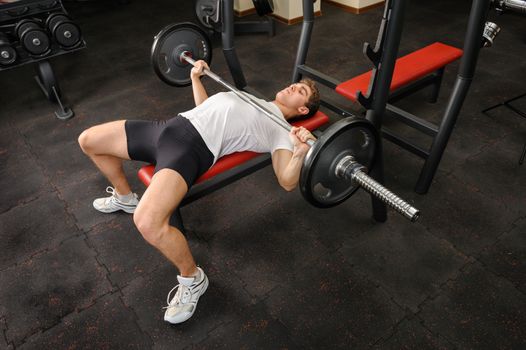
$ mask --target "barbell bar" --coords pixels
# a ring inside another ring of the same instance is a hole
[[[367,167],[356,161],[355,157],[351,154],[343,154],[334,166],[334,176],[338,179],[350,181],[355,186],[359,186],[369,193],[377,198],[414,223],[418,219],[420,212],[410,204],[367,175]],[[293,127],[255,100],[252,99],[217,75],[209,69],[203,67],[203,73],[218,83],[234,93],[234,94],[260,111],[281,127],[290,132]],[[191,57],[192,53],[186,50],[176,54],[175,58],[194,66],[197,62]],[[315,145],[318,141],[309,140],[306,141],[311,147],[305,159],[306,164],[309,164]],[[300,180],[302,192],[305,197],[305,190],[309,191],[312,189],[306,189],[304,185],[305,181]],[[308,176],[309,171],[304,176],[305,163],[302,172],[302,177]],[[331,126],[336,128],[339,127],[336,123]],[[331,195],[329,193],[324,196]]]

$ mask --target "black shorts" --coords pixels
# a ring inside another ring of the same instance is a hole
[[[154,121],[130,120],[125,122],[125,128],[127,139],[128,154],[132,160],[148,162],[156,165],[154,173],[162,169],[167,168],[177,171],[185,180],[189,189],[196,179],[206,172],[213,163],[214,157],[198,132],[188,119],[179,115],[168,120]]]

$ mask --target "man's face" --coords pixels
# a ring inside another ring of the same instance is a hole
[[[312,92],[309,86],[305,84],[301,83],[294,83],[280,91],[276,95],[276,100],[286,106],[290,108],[298,111],[298,115],[301,114],[305,114],[304,111],[308,112],[308,110],[305,106],[311,96]]]

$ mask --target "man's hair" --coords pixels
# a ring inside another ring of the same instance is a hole
[[[308,118],[314,115],[318,111],[320,104],[320,94],[318,89],[313,80],[308,78],[304,78],[298,83],[303,83],[309,87],[311,91],[311,95],[305,106],[309,109],[309,111],[306,115],[300,116],[298,117],[307,118]]]

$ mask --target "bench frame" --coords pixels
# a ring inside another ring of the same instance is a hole
[[[384,13],[374,49],[368,43],[364,43],[364,54],[372,63],[374,67],[367,95],[359,94],[357,100],[366,110],[366,117],[380,130],[386,139],[425,159],[419,178],[415,187],[417,193],[425,194],[429,189],[452,132],[473,78],[481,46],[481,40],[490,3],[490,0],[472,0],[459,71],[442,119],[439,127],[407,112],[393,106],[388,103],[430,84],[434,85],[429,102],[435,102],[438,95],[445,66],[405,87],[398,89],[395,93],[389,94],[394,67],[393,62],[397,57],[403,23],[403,18],[407,4],[405,0],[386,0]],[[304,17],[292,81],[298,81],[304,74],[334,89],[339,85],[338,81],[305,65],[314,23],[314,8],[311,0],[302,0]],[[389,115],[426,134],[433,137],[431,147],[427,150],[414,144],[382,126],[383,115]],[[344,117],[350,113],[325,100],[324,104]],[[373,178],[377,173],[378,181],[383,182],[383,169],[373,170]],[[385,91],[390,96],[384,100]],[[383,167],[381,160],[378,166]]]
[[[439,95],[445,67],[445,65],[435,71],[419,79],[405,85],[391,92],[389,95],[385,116],[395,119],[429,136],[434,137],[438,134],[439,130],[438,126],[404,110],[393,105],[393,103],[407,96],[432,85],[428,98],[428,103],[435,103]],[[400,135],[387,128],[382,126],[381,133],[383,137],[389,141],[426,160],[432,151],[417,145]],[[298,75],[297,80],[304,76],[308,77],[334,90],[341,84],[341,82],[315,69],[304,64],[296,66],[296,71]],[[322,105],[338,114],[342,116],[348,116],[353,115],[342,107],[326,98],[322,99]],[[427,192],[428,186],[424,192]]]

